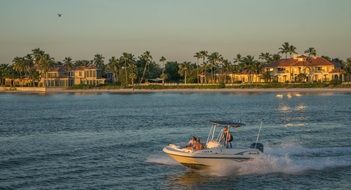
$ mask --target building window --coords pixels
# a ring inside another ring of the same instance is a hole
[[[285,68],[277,68],[278,73],[284,73],[285,72]]]
[[[322,72],[322,67],[315,67],[316,72]]]

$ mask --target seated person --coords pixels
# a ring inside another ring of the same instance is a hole
[[[189,141],[185,147],[188,148],[189,147],[193,147],[196,142],[197,142],[197,138],[194,136],[192,136],[192,137]]]
[[[204,149],[203,143],[202,145],[201,143],[199,137],[195,143],[194,142],[193,150],[196,151]]]

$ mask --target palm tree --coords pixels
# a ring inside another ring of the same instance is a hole
[[[207,79],[206,75],[207,65],[205,61],[208,56],[208,51],[204,50],[203,50],[199,51],[199,52],[201,56],[200,59],[202,59],[202,67],[201,71],[202,69],[202,74],[204,77],[205,84],[206,82],[207,84]]]
[[[25,69],[28,76],[31,80],[32,82],[33,87],[34,85],[34,79],[38,72],[36,71],[33,58],[31,54],[27,54],[24,58],[25,64]]]
[[[133,54],[124,52],[120,58],[119,59],[120,61],[123,65],[124,71],[125,69],[125,81],[126,85],[130,84],[128,82],[128,69],[129,65],[134,64],[135,64],[135,58]]]
[[[241,63],[240,65],[242,57],[241,54],[237,54],[235,58],[233,60],[233,71],[236,72],[240,72],[244,69],[241,68]]]
[[[344,69],[345,71],[345,73],[347,77],[347,81],[350,81],[351,79],[351,58],[347,58]]]
[[[44,75],[44,82],[43,84],[45,88],[46,86],[46,84],[47,72],[53,67],[54,63],[54,59],[49,56],[49,54],[44,54],[40,56],[38,62],[38,67],[40,71],[42,76]]]
[[[101,55],[103,54],[95,54],[92,62],[94,66],[98,69],[102,70],[103,71],[105,66],[104,63],[104,59],[106,58]]]
[[[240,63],[242,58],[241,54],[237,54],[235,58],[233,60],[234,65],[235,64],[239,64]]]
[[[289,46],[289,49],[288,54],[289,52],[291,58],[292,54],[297,54],[296,49],[296,47],[292,45]]]
[[[76,60],[73,65],[75,67],[76,67],[85,66],[83,67],[91,66],[91,62],[88,60]]]
[[[26,70],[25,65],[25,61],[23,57],[15,57],[13,60],[13,69],[19,73],[20,75],[20,79],[22,76],[22,75],[25,71]]]
[[[134,81],[137,77],[136,68],[135,62],[131,62],[129,65],[128,69],[129,71],[129,78],[131,81],[133,89],[134,89]]]
[[[113,73],[114,80],[117,84],[118,82],[118,80],[119,72],[121,68],[119,62],[120,62],[119,60],[114,57],[116,56],[112,56],[109,60],[108,64],[107,65],[107,69],[111,72]]]
[[[188,83],[187,82],[187,76],[189,71],[190,65],[192,63],[188,62],[184,62],[179,65],[179,69],[178,71],[181,76],[184,76],[184,84]]]
[[[142,75],[140,79],[139,84],[144,80],[146,72],[148,66],[151,62],[153,58],[152,57],[150,52],[149,51],[145,51],[140,57],[140,61],[141,59],[144,63],[144,67]]]
[[[317,54],[316,49],[312,47],[309,48],[303,52],[307,54],[308,54],[309,57],[314,56],[318,55]]]
[[[34,59],[34,63],[36,67],[37,66],[38,68],[40,58],[46,53],[44,51],[39,49],[40,48],[37,48],[32,50],[32,54]]]
[[[248,55],[247,56],[242,58],[240,63],[241,67],[249,73],[249,82],[252,82],[252,74],[254,73],[258,74],[262,68],[259,61],[255,60],[254,56]]]
[[[159,61],[162,63],[162,73],[161,73],[160,77],[162,80],[163,85],[164,83],[164,82],[167,78],[168,77],[166,73],[165,75],[165,66],[166,58],[163,56],[162,55]]]
[[[214,82],[214,72],[215,68],[217,71],[219,63],[223,60],[222,54],[221,56],[218,52],[214,52],[208,56],[208,60],[210,64],[211,71],[212,77],[212,82]]]
[[[3,64],[1,64],[0,67],[0,85],[4,85],[5,83],[5,79],[7,78],[14,79],[18,77],[18,72],[17,72],[13,69],[13,65]],[[13,85],[13,80],[10,85],[11,85],[12,88]]]
[[[222,69],[224,72],[224,83],[227,83],[227,77],[230,72],[232,72],[233,69],[232,68],[231,62],[226,59],[225,58],[222,62]]]
[[[266,53],[262,53],[259,55],[259,59],[266,61],[265,62],[265,64],[268,64],[273,62],[273,57],[272,59],[273,55],[267,52]]]
[[[275,62],[280,60],[281,58],[280,54],[278,52],[277,54],[273,54],[272,57],[272,62]]]
[[[71,57],[65,57],[63,61],[64,67],[67,71],[71,71],[73,68],[73,61]]]
[[[165,63],[167,59],[163,56],[162,55],[159,61],[162,63],[162,68],[166,67],[165,66]]]
[[[203,65],[205,62],[205,60],[208,56],[208,51],[204,50],[203,50],[199,52],[201,56],[201,57],[203,60]]]
[[[9,78],[10,76],[10,66],[7,64],[0,64],[0,86],[3,86],[5,83],[5,78]]]
[[[196,62],[196,73],[197,83],[199,83],[199,77],[198,74],[199,76],[198,71],[199,59],[203,58],[202,57],[202,56],[201,52],[196,52],[194,56],[195,57],[197,61]]]
[[[287,55],[290,51],[290,44],[288,42],[285,42],[281,45],[283,46],[278,49],[280,50],[279,53],[284,54],[285,54],[285,58],[287,59]]]
[[[202,56],[201,52],[196,52],[194,55],[194,56],[197,60],[197,65],[198,63],[200,58],[201,60]]]

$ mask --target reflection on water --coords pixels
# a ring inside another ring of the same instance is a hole
[[[282,104],[283,105],[279,105],[278,110],[281,112],[286,113],[291,111],[291,109],[288,105]]]
[[[282,99],[285,97],[288,99],[292,99],[294,97],[301,97],[304,95],[301,93],[292,93],[288,92],[290,93],[278,93],[274,96],[277,98]]]
[[[169,181],[178,185],[185,186],[194,186],[199,185],[210,180],[210,178],[212,177],[208,176],[201,175],[201,173],[205,173],[207,171],[197,170],[187,169],[184,173],[178,174],[174,176],[169,176]]]
[[[306,125],[303,123],[288,123],[283,126],[288,127],[302,127]]]
[[[281,113],[284,113],[283,117],[282,115],[282,120],[286,122],[288,122],[283,125],[286,127],[301,127],[305,126],[305,123],[301,123],[301,121],[306,121],[306,117],[303,114],[304,112],[307,108],[307,106],[300,104],[297,105],[293,108],[292,108],[287,105],[283,104],[279,106],[278,109]]]
[[[301,103],[302,104],[297,105],[295,108],[296,111],[302,111],[306,109],[308,107],[306,106],[305,105]]]
[[[351,94],[336,93],[326,96],[315,93],[290,94],[291,98],[285,93],[277,94],[271,93],[170,93],[120,94],[106,93],[48,94],[44,96],[29,94],[0,94],[0,189],[168,189],[274,189],[278,187],[282,189],[296,188],[305,189],[331,189],[335,187],[348,190],[351,173],[351,149],[350,132]],[[260,140],[265,146],[265,150],[270,156],[260,162],[246,164],[236,168],[225,166],[219,167],[214,171],[192,171],[171,160],[161,149],[168,144],[187,141],[191,135],[195,134],[201,137],[207,137],[209,123],[211,119],[240,120],[248,125],[235,131],[234,144],[238,147],[247,147],[255,140],[259,121],[264,120]]]

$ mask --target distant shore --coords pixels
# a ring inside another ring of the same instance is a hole
[[[231,88],[209,89],[200,89],[188,88],[166,89],[133,89],[129,88],[121,89],[101,89],[97,88],[85,89],[77,89],[55,88],[44,88],[32,87],[34,88],[26,87],[19,87],[10,89],[8,88],[0,87],[0,93],[148,93],[171,92],[183,92],[187,93],[198,92],[214,92],[247,93],[262,93],[266,92],[287,93],[296,92],[307,93],[311,92],[312,93],[335,92],[351,92],[351,88]]]

